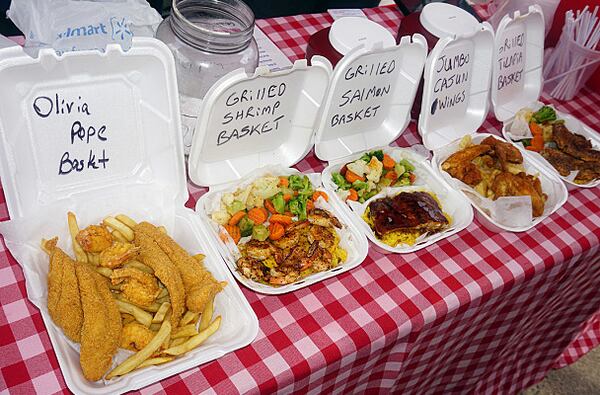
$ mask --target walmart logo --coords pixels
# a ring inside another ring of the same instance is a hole
[[[94,24],[72,27],[68,27],[62,32],[57,35],[58,39],[62,39],[78,37],[102,35],[110,35],[112,41],[119,43],[125,49],[130,48],[133,35],[130,26],[132,22],[123,17],[121,18],[112,16],[109,20],[108,24],[101,22]]]

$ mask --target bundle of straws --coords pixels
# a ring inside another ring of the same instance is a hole
[[[589,77],[600,61],[600,51],[595,50],[600,38],[600,25],[598,15],[598,5],[591,13],[587,5],[582,11],[578,10],[576,14],[571,10],[565,14],[565,22],[560,39],[556,47],[549,56],[544,69],[544,78],[547,83],[558,81],[550,92],[551,96],[560,100],[568,100],[572,99]]]

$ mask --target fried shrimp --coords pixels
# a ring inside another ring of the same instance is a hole
[[[125,298],[137,305],[144,307],[150,306],[155,300],[160,292],[160,290],[156,277],[150,274],[134,268],[122,268],[120,269],[116,269],[112,272],[111,281],[113,285],[122,284],[121,291]]]
[[[171,324],[173,328],[177,327],[180,319],[184,312],[185,302],[185,290],[180,273],[175,265],[152,238],[143,232],[138,231],[136,226],[134,243],[140,248],[140,258],[143,263],[153,269],[155,275],[165,286],[169,293],[172,307]]]
[[[202,312],[208,302],[212,300],[216,294],[223,289],[223,284],[215,280],[211,273],[204,268],[204,266],[190,255],[170,237],[148,222],[141,222],[134,229],[136,236],[139,234],[151,238],[162,251],[173,263],[179,272],[185,288],[186,298],[186,305],[189,310],[195,312]]]
[[[58,238],[53,238],[45,243],[45,248],[51,253],[50,258],[50,264],[48,276],[48,308],[50,315],[53,320],[64,332],[68,338],[79,343],[81,329],[83,321],[83,314],[75,268],[76,263],[63,251],[56,246]]]
[[[139,252],[139,248],[135,247],[133,244],[126,242],[115,241],[111,246],[103,250],[100,254],[100,265],[104,267],[112,268],[120,267],[124,263],[137,257]]]
[[[98,253],[110,247],[113,242],[113,237],[106,227],[98,225],[90,225],[78,233],[76,237],[77,241],[86,252]]]
[[[155,335],[155,333],[143,325],[136,322],[132,322],[127,324],[123,327],[120,345],[121,348],[127,349],[133,351],[139,351],[145,347],[152,339]]]

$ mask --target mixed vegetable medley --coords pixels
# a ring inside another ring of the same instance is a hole
[[[532,151],[540,153],[546,146],[550,148],[557,148],[552,138],[553,125],[556,123],[564,124],[564,120],[558,120],[556,112],[551,106],[543,106],[536,112],[529,108],[522,108],[515,116],[515,120],[511,129],[512,133],[519,133],[523,135],[529,135],[528,130],[531,134],[533,138],[523,139],[520,141],[526,149]]]
[[[212,213],[211,218],[224,227],[237,245],[242,237],[249,237],[260,241],[280,239],[284,234],[285,227],[296,221],[306,220],[308,212],[314,209],[314,203],[319,197],[323,197],[327,202],[328,198],[327,193],[320,191],[315,191],[308,177],[304,175],[291,175],[289,176],[267,176],[259,178],[245,188],[240,189],[233,193],[226,193],[222,196],[220,209]]]
[[[332,180],[338,187],[338,193],[342,200],[348,200],[357,201],[362,203],[379,193],[385,187],[393,187],[406,186],[414,184],[416,177],[414,173],[415,168],[408,160],[404,159],[397,161],[387,154],[384,154],[382,150],[378,150],[366,153],[358,159],[343,166],[340,171],[332,173]]]

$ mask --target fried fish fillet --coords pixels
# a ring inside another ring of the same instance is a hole
[[[117,350],[120,341],[122,326],[121,317],[115,301],[110,292],[108,280],[103,277],[86,264],[77,263],[76,271],[83,310],[83,324],[81,332],[80,363],[85,378],[91,381],[97,381],[104,375],[111,366],[113,357]]]
[[[186,298],[186,305],[189,310],[195,312],[202,312],[207,304],[212,300],[215,295],[223,289],[223,285],[216,280],[209,271],[206,270],[203,265],[191,256],[169,236],[165,233],[161,232],[157,227],[147,222],[141,222],[134,229],[136,235],[141,234],[145,235],[155,241],[160,248],[174,264],[179,272],[185,288]]]
[[[80,342],[80,334],[83,322],[83,314],[75,268],[76,263],[63,251],[56,246],[58,238],[54,238],[45,243],[45,248],[51,252],[48,279],[48,307],[49,313],[52,319],[64,332],[67,337],[73,341]]]
[[[172,311],[171,320],[171,324],[174,329],[178,326],[180,319],[184,312],[186,295],[184,286],[180,272],[175,265],[155,241],[149,236],[141,231],[138,232],[139,224],[134,231],[135,235],[134,244],[140,248],[140,258],[142,262],[154,270],[154,273],[167,289],[170,295]]]
[[[491,187],[495,196],[494,200],[499,197],[510,196],[530,196],[532,203],[532,213],[535,218],[543,214],[546,197],[542,192],[540,180],[523,172],[516,175],[507,172],[503,172],[496,176]]]

